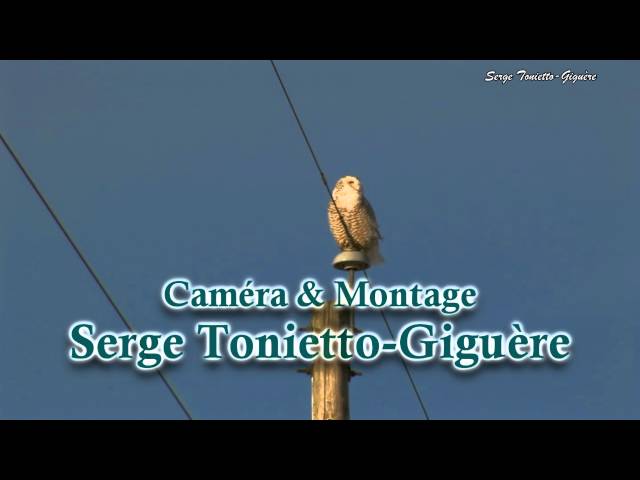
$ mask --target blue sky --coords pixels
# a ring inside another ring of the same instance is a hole
[[[637,218],[640,141],[639,62],[541,61],[283,61],[278,64],[331,184],[346,173],[359,176],[376,211],[384,238],[381,248],[387,262],[369,272],[379,284],[475,284],[480,290],[478,310],[456,319],[456,329],[507,331],[514,318],[531,330],[568,331],[574,336],[573,357],[565,366],[493,364],[464,375],[441,363],[411,367],[432,418],[639,418],[637,293],[639,227]],[[95,61],[26,62],[0,61],[0,126],[137,330],[181,330],[189,336],[186,358],[164,370],[197,418],[285,419],[309,417],[310,380],[290,365],[208,365],[201,361],[202,345],[191,333],[196,320],[229,320],[236,329],[279,331],[287,318],[306,324],[306,314],[293,309],[285,313],[169,313],[160,302],[160,288],[169,277],[185,276],[200,284],[239,284],[251,276],[260,284],[283,284],[294,290],[307,275],[327,284],[337,275],[330,263],[337,250],[326,225],[326,194],[268,61]],[[72,365],[67,358],[67,328],[80,318],[94,321],[101,330],[123,331],[123,326],[4,150],[0,154],[0,418],[182,418],[181,412],[156,374],[139,373],[129,365]],[[422,415],[398,358],[356,367],[365,374],[351,381],[352,418],[417,419]],[[535,71],[588,70],[599,74],[598,81],[572,85],[557,82],[492,84],[482,81],[487,70],[512,72],[520,68]],[[389,313],[394,331],[409,320],[438,319],[427,312]],[[358,327],[385,333],[377,312],[358,313]]]

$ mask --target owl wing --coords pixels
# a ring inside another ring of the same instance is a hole
[[[379,239],[383,239],[382,235],[380,234],[378,224],[375,213],[372,207],[364,195],[363,197],[363,206],[367,215],[371,222],[373,228],[376,234]]]

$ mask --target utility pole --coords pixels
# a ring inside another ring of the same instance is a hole
[[[325,360],[318,358],[310,368],[312,390],[311,397],[311,412],[313,420],[346,420],[350,419],[349,404],[349,382],[351,375],[351,368],[347,362],[336,360]],[[311,327],[314,332],[318,333],[328,328],[335,331],[340,331],[351,326],[350,310],[336,308],[333,301],[325,303],[323,307],[313,312],[311,322]]]
[[[352,370],[349,363],[336,359],[327,361],[318,358],[307,371],[312,377],[311,410],[312,420],[346,420],[350,419],[349,394],[349,386],[350,378],[359,374]],[[315,332],[320,332],[328,328],[337,332],[346,328],[350,329],[352,334],[356,334],[354,315],[354,309],[336,308],[333,301],[325,302],[323,307],[313,312],[311,322],[311,329]],[[348,272],[349,285],[352,289],[354,284],[355,271],[367,269],[369,265],[366,255],[359,251],[343,251],[333,261],[334,267]]]

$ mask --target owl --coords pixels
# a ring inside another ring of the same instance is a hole
[[[382,238],[379,232],[375,214],[368,200],[364,197],[362,184],[356,176],[344,176],[338,180],[333,190],[332,195],[352,238],[346,232],[334,205],[333,201],[329,200],[328,211],[328,219],[331,232],[339,247],[343,250],[359,250],[364,252],[372,265],[382,263],[384,259],[379,252],[379,242]]]

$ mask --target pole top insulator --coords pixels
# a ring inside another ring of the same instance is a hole
[[[348,250],[340,252],[334,259],[333,264],[334,268],[341,270],[364,270],[369,268],[369,260],[364,252],[355,250]]]

